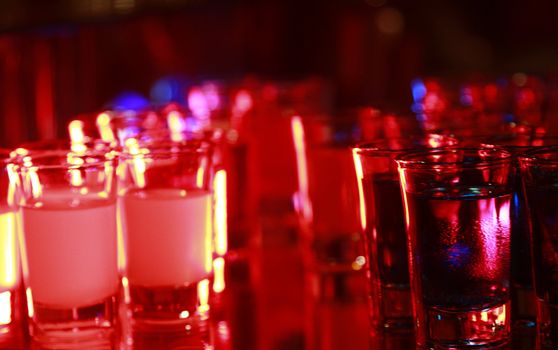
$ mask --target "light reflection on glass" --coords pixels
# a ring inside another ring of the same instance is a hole
[[[133,157],[133,168],[132,175],[136,184],[140,188],[144,188],[146,185],[145,174],[146,168],[146,164],[138,144],[137,140],[133,138],[127,139],[125,145],[128,151]]]
[[[212,203],[208,200],[205,214],[205,218],[206,222],[205,226],[206,232],[204,232],[205,242],[204,241],[205,247],[205,255],[204,253],[205,259],[204,267],[206,273],[210,273],[212,271],[213,265],[214,239],[214,232],[213,223],[214,225],[213,211],[212,213],[213,208]]]
[[[219,95],[219,87],[216,83],[210,82],[206,82],[202,87],[204,96],[208,107],[210,111],[218,110],[221,106],[221,99]]]
[[[297,203],[300,207],[303,216],[308,222],[312,222],[313,215],[312,211],[312,207],[310,202],[308,176],[308,170],[306,152],[304,131],[301,117],[295,115],[291,120],[291,127],[296,156],[298,181],[299,185],[298,201]]]
[[[12,321],[11,295],[11,291],[0,292],[0,326],[3,325],[9,325]]]
[[[84,122],[79,120],[72,120],[68,125],[68,130],[71,142],[71,150],[76,153],[85,152],[85,139],[86,139],[84,131]]]
[[[199,120],[204,121],[208,120],[210,116],[210,109],[204,95],[203,91],[199,88],[192,88],[188,94],[188,105],[191,112],[194,117]]]
[[[98,115],[96,119],[96,123],[101,139],[106,142],[112,142],[116,141],[115,136],[112,129],[111,128],[110,123],[111,119],[110,115],[106,112],[103,112]]]
[[[10,289],[15,287],[18,281],[18,272],[17,249],[15,215],[13,212],[6,212],[1,214],[0,215],[0,252],[1,250],[0,259],[0,289]]]
[[[221,293],[225,288],[225,262],[224,258],[220,257],[219,257],[214,260],[213,264],[214,274],[213,291],[216,293]]]
[[[196,185],[201,188],[202,187],[204,182],[204,178],[205,172],[203,167],[199,167],[197,171],[196,178]]]
[[[222,256],[226,254],[227,250],[227,204],[226,200],[227,190],[227,175],[225,170],[221,169],[216,172],[214,181],[215,201],[215,231],[216,235],[215,240],[215,251],[217,255]]]
[[[364,198],[364,191],[362,181],[364,177],[362,165],[359,154],[358,153],[358,149],[353,149],[352,154],[353,152],[353,158],[357,180],[358,189],[359,195],[359,205],[360,221],[362,230],[365,230],[367,225],[366,216],[366,208]]]
[[[209,301],[209,280],[205,279],[197,283],[198,301],[198,306],[197,311],[202,314],[206,312],[210,309],[208,301]]]
[[[177,111],[170,111],[167,115],[167,124],[170,131],[170,137],[173,142],[178,142],[183,141],[185,136],[183,132],[186,128],[184,120],[181,114]]]
[[[33,301],[32,292],[30,288],[28,286],[26,289],[26,298],[27,302],[28,316],[29,318],[33,318],[34,316],[34,312]]]
[[[253,102],[252,98],[250,94],[247,90],[244,89],[237,92],[234,102],[233,109],[234,112],[242,114],[250,110],[253,106]]]
[[[224,321],[220,321],[217,325],[217,336],[222,343],[226,344],[229,342],[230,338],[230,329],[228,324]]]
[[[122,284],[124,297],[124,301],[127,305],[128,304],[131,302],[130,289],[129,285],[129,281],[127,277],[122,277]],[[119,248],[120,250],[120,245]]]

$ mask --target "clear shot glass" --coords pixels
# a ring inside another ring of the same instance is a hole
[[[538,307],[538,314],[537,318],[540,343],[545,348],[558,348],[558,262],[557,258],[558,250],[557,242],[558,236],[558,208],[555,203],[558,198],[558,146],[535,148],[519,157],[522,179],[525,190],[527,206],[530,216],[530,229],[531,247],[536,303]]]
[[[125,290],[125,299],[133,328],[145,330],[184,330],[198,333],[201,324],[207,319],[210,307],[209,302],[214,248],[213,231],[213,196],[210,185],[213,144],[203,141],[192,141],[178,142],[160,142],[144,146],[135,142],[128,142],[121,156],[119,172],[119,203],[126,261],[123,283]]]
[[[120,288],[120,275],[118,270],[116,210],[116,158],[112,152],[88,150],[80,147],[69,147],[65,149],[31,151],[20,148],[10,164],[14,175],[10,179],[17,189],[18,218],[21,224],[20,247],[28,308],[30,332],[33,343],[45,348],[67,348],[73,346],[108,348],[112,347],[119,334],[118,311],[118,299]]]
[[[455,348],[499,346],[508,342],[510,331],[510,295],[511,225],[510,208],[513,195],[511,176],[513,169],[513,157],[507,150],[491,148],[457,148],[441,150],[431,150],[400,155],[398,163],[404,201],[406,225],[409,247],[410,276],[417,345],[421,348],[449,349]]]
[[[431,134],[422,136],[392,139],[383,139],[359,145],[353,149],[353,157],[358,181],[361,223],[365,244],[370,283],[369,298],[372,333],[379,331],[412,330],[412,309],[409,277],[407,239],[405,228],[404,210],[395,158],[403,153],[413,150],[456,145],[457,141],[447,136]]]

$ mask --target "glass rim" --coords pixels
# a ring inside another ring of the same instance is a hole
[[[558,136],[551,136],[549,137],[529,137],[529,144],[527,145],[498,144],[497,142],[484,142],[480,143],[480,147],[499,147],[516,152],[517,157],[521,157],[529,153],[543,148],[558,147]],[[543,144],[551,140],[556,140],[556,143]],[[540,142],[542,144],[536,144]]]
[[[63,138],[33,141],[20,144],[15,148],[10,151],[13,152],[19,149],[24,149],[30,152],[53,150],[65,150],[63,149],[71,150],[73,145],[81,145],[85,146],[87,150],[100,151],[101,149],[97,146],[101,146],[103,150],[108,150],[119,151],[120,146],[117,141],[106,141],[100,138],[94,138],[86,137],[84,142],[74,143],[69,139]]]
[[[532,146],[531,149],[525,152],[519,156],[519,159],[523,161],[533,161],[550,164],[554,163],[558,165],[558,145],[551,146]],[[552,159],[542,157],[539,155],[544,153],[553,153],[557,155],[557,157]]]
[[[168,143],[172,142],[176,143],[187,142],[201,142],[205,141],[213,145],[228,132],[224,127],[210,127],[208,128],[203,128],[199,130],[187,130],[173,131],[167,128],[145,130],[137,134],[134,138],[139,145],[152,145],[158,143]],[[176,141],[172,140],[172,135],[179,135],[186,138]]]
[[[215,143],[211,141],[203,139],[202,140],[190,139],[192,140],[174,141],[170,140],[160,141],[153,141],[153,143],[137,143],[137,150],[132,151],[130,147],[124,146],[122,150],[119,154],[120,159],[125,160],[135,159],[139,157],[144,158],[167,158],[174,155],[189,155],[211,156]]]
[[[455,137],[447,135],[432,133],[424,135],[418,134],[412,134],[406,137],[388,138],[380,138],[375,140],[358,143],[352,149],[353,153],[360,155],[377,156],[383,156],[396,155],[409,152],[416,151],[434,149],[454,148],[459,146],[459,139]],[[381,147],[375,146],[383,143],[393,141],[414,141],[423,139],[424,141],[430,137],[434,137],[442,140],[446,139],[455,141],[455,144],[451,145],[436,147],[421,146],[413,145],[396,149],[388,147]]]
[[[116,165],[118,157],[117,152],[110,150],[97,150],[87,149],[83,151],[75,151],[66,148],[64,149],[26,150],[26,153],[18,154],[16,149],[10,152],[9,164],[13,164],[16,171],[25,169],[48,170],[78,169],[99,167],[104,166],[108,163],[112,163],[112,165]],[[85,161],[79,164],[70,164],[66,163],[54,164],[44,164],[42,161],[49,158],[67,159],[69,155],[79,159],[87,158],[93,161]]]
[[[411,169],[426,169],[435,167],[456,166],[463,168],[472,168],[487,167],[512,162],[514,155],[509,151],[502,147],[447,147],[445,148],[436,148],[420,150],[399,155],[395,160],[400,168]],[[425,160],[425,156],[445,153],[450,152],[454,153],[459,151],[472,152],[486,151],[492,154],[499,154],[503,156],[499,157],[493,157],[489,159],[483,159],[471,160],[466,162],[460,161],[431,161]]]

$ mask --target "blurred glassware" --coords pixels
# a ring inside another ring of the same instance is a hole
[[[537,148],[524,154],[519,158],[523,183],[525,189],[527,206],[530,214],[530,230],[533,271],[538,313],[538,331],[541,347],[556,348],[558,344],[557,302],[558,279],[556,278],[558,269],[556,258],[557,251],[556,247],[557,221],[558,212],[556,204],[558,179],[558,147],[549,147]]]

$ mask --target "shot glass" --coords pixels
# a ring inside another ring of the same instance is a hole
[[[402,155],[397,159],[400,175],[405,208],[406,226],[409,244],[410,273],[417,345],[422,348],[448,349],[455,348],[496,346],[508,343],[510,331],[510,256],[511,224],[510,209],[513,193],[510,177],[513,170],[513,159],[511,154],[503,149],[485,148],[452,149],[423,151]]]
[[[356,123],[348,119],[337,119],[315,116],[303,118],[296,116],[291,119],[292,130],[297,162],[298,190],[295,196],[295,205],[303,228],[302,247],[304,259],[311,270],[329,274],[340,273],[349,274],[361,270],[364,265],[364,256],[360,232],[357,182],[349,146],[356,142],[354,132],[358,130]]]
[[[119,336],[119,325],[117,321],[120,286],[120,275],[118,270],[116,208],[116,158],[112,152],[97,151],[75,147],[64,149],[31,151],[20,148],[10,164],[15,175],[10,180],[18,188],[18,216],[22,226],[20,249],[26,290],[30,332],[33,343],[42,348],[69,348],[74,347],[99,348],[112,347]]]
[[[26,316],[24,286],[23,288],[17,229],[15,201],[15,184],[9,182],[9,177],[14,175],[9,164],[10,150],[0,150],[0,273],[0,348],[15,348],[24,344]]]
[[[511,226],[511,274],[510,278],[511,314],[512,323],[515,329],[534,329],[536,325],[536,309],[532,276],[531,254],[530,250],[529,239],[528,211],[525,201],[525,197],[520,175],[518,157],[527,150],[531,149],[532,138],[531,134],[525,134],[520,131],[518,132],[487,136],[475,136],[466,138],[462,143],[474,147],[501,147],[512,153],[514,169],[511,181],[513,189],[513,199],[510,204]]]
[[[400,139],[384,139],[359,145],[353,149],[353,157],[359,189],[360,207],[360,222],[364,235],[370,283],[370,314],[372,331],[384,331],[412,329],[412,310],[408,263],[407,240],[405,229],[404,210],[395,158],[399,155],[414,149],[450,146],[457,144],[457,140],[447,136],[431,134]]]
[[[350,148],[362,130],[358,124],[358,120],[349,116],[294,116],[290,119],[297,161],[298,189],[294,199],[301,229],[299,242],[304,271],[305,349],[321,349],[330,346],[339,347],[344,341],[348,347],[365,347],[367,343],[367,283],[364,248],[359,221],[358,188]],[[351,317],[359,320],[357,328],[352,324],[346,328],[347,320]],[[330,332],[334,327],[338,332]],[[347,336],[352,340],[347,343]]]
[[[209,289],[212,276],[213,250],[213,196],[210,186],[211,175],[212,145],[206,141],[193,141],[159,142],[145,147],[135,142],[129,142],[122,154],[119,172],[120,185],[119,194],[126,261],[124,281],[125,299],[131,319],[131,328],[149,331],[159,329],[197,331],[209,313]]]
[[[514,172],[512,177],[513,197],[511,204],[511,271],[510,287],[511,303],[511,313],[512,323],[516,331],[522,329],[526,330],[536,328],[537,309],[534,290],[530,242],[529,213],[525,199],[524,186],[522,185],[520,167],[518,158],[528,151],[537,148],[554,145],[558,145],[558,138],[550,137],[534,137],[523,132],[526,128],[520,125],[514,133],[480,138],[477,144],[486,147],[502,147],[514,155]],[[469,138],[470,141],[476,138]]]
[[[558,216],[558,208],[555,202],[558,198],[558,147],[554,146],[535,149],[526,153],[519,158],[520,162],[523,182],[526,194],[527,206],[530,212],[530,228],[531,246],[536,302],[538,309],[538,326],[540,341],[543,347],[558,348],[558,262],[557,258],[558,250],[557,242],[558,230],[557,220]]]

